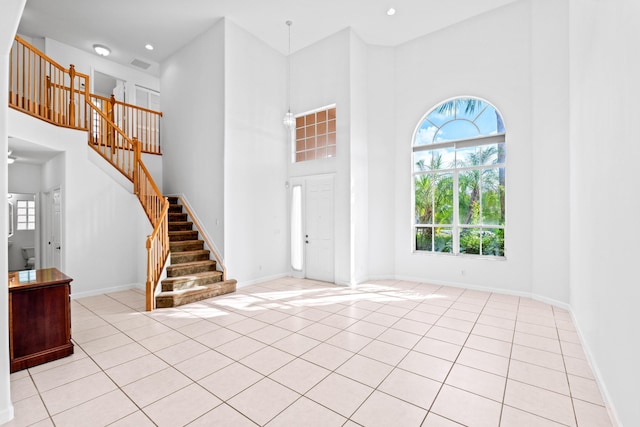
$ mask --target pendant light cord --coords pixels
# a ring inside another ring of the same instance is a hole
[[[287,90],[288,102],[288,112],[291,113],[291,25],[294,23],[290,20],[286,20],[286,24],[288,27],[288,86]]]

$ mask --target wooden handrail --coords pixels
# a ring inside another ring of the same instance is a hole
[[[116,100],[113,95],[109,98],[93,94],[89,95],[96,106],[102,106],[102,110],[108,114],[110,119],[126,132],[126,134],[133,138],[137,138],[141,143],[141,148],[142,152],[152,154],[161,154],[160,143],[160,119],[163,113]]]
[[[61,126],[79,129],[87,129],[87,124],[84,105],[88,92],[89,75],[76,72],[72,64],[68,70],[56,62],[47,57],[36,48],[16,35],[10,54],[9,69],[9,105],[13,108],[54,124]]]
[[[146,241],[147,255],[146,310],[151,312],[155,307],[155,291],[159,282],[163,269],[169,254],[168,219],[169,202],[161,193],[143,162],[141,156],[141,142],[135,139],[131,139],[102,111],[92,101],[87,101],[88,110],[99,117],[99,125],[96,130],[92,119],[89,134],[89,145],[99,153],[133,182],[133,188],[153,228],[152,234],[148,236]]]
[[[146,305],[146,311],[152,311],[155,307],[155,292],[170,251],[170,245],[168,231],[168,219],[169,203],[159,190],[141,159],[140,141],[134,140],[136,164],[136,169],[134,175],[134,190],[153,227],[152,233],[146,239],[147,257]]]
[[[106,112],[93,101],[105,99],[89,93],[89,76],[75,71],[75,67],[64,68],[16,35],[10,56],[9,81],[9,103],[11,107],[53,124],[88,131],[88,144],[132,182],[134,190],[153,228],[152,234],[148,236],[146,242],[147,253],[146,310],[154,310],[156,289],[169,254],[168,219],[169,202],[161,193],[143,162],[141,156],[142,151],[160,154],[159,133],[159,119],[161,113],[112,100],[108,100],[112,107],[111,112]],[[114,111],[113,105],[117,105],[121,111],[137,112],[128,114],[128,123],[136,125],[122,128],[117,123],[125,124],[125,118]],[[132,136],[134,127],[145,140],[141,141]]]
[[[135,159],[134,154],[134,145],[131,139],[118,127],[109,119],[109,117],[90,101],[86,102],[89,115],[93,117],[89,124],[89,145],[131,181],[134,179]]]
[[[186,212],[191,219],[194,224],[196,228],[199,232],[206,244],[213,254],[216,260],[218,267],[219,265],[223,274],[222,281],[226,280],[227,275],[227,271],[222,258],[214,246],[209,239],[206,233],[203,232],[203,228],[200,224],[197,218],[192,211],[189,204],[182,196],[178,196],[183,207],[185,208]]]

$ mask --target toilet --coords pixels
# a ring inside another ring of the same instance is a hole
[[[22,250],[22,255],[25,261],[25,268],[29,270],[34,269],[35,267],[35,251],[34,247],[23,247]]]

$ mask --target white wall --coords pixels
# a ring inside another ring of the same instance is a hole
[[[368,198],[369,222],[369,276],[373,279],[394,278],[395,268],[395,241],[394,237],[395,225],[395,183],[396,179],[394,157],[395,159],[395,69],[394,65],[395,49],[385,47],[369,46],[367,58],[368,108],[368,180],[369,194]],[[401,182],[406,182],[404,175]]]
[[[89,160],[90,149],[86,142],[86,132],[54,126],[11,109],[9,113],[9,135],[30,142],[63,152],[45,164],[42,173],[43,187],[49,189],[60,186],[61,190],[63,227],[62,234],[62,271],[74,279],[72,283],[72,295],[76,297],[143,283],[146,278],[140,277],[138,265],[146,263],[145,237],[152,230],[136,196],[127,191]]]
[[[531,90],[532,98],[531,119],[533,183],[532,204],[533,233],[532,238],[532,290],[533,294],[564,303],[569,303],[569,125],[569,9],[568,0],[531,0],[532,31]],[[510,156],[509,146],[507,152]]]
[[[395,230],[396,276],[446,284],[499,289],[508,292],[530,292],[532,269],[532,210],[531,111],[530,6],[528,2],[519,2],[490,12],[396,48],[396,69],[395,198]],[[426,112],[446,99],[463,95],[476,96],[488,100],[502,113],[507,133],[507,198],[506,215],[507,231],[505,236],[506,260],[491,260],[432,254],[412,254],[411,169],[411,149],[413,132]]]
[[[349,140],[350,180],[350,216],[350,259],[351,263],[350,270],[351,278],[350,283],[361,283],[369,278],[369,210],[369,184],[368,141],[368,115],[367,54],[367,46],[353,31],[350,35],[350,106],[350,116],[351,120]]]
[[[161,193],[163,193],[163,156],[155,154],[151,154],[141,153],[141,159],[148,171]]]
[[[3,2],[2,11],[0,15],[0,99],[8,100],[8,78],[9,54],[11,46],[26,0],[8,0]],[[0,292],[0,424],[13,419],[13,407],[11,403],[10,388],[8,334],[8,292]],[[8,151],[8,104],[0,101],[0,148],[3,153]],[[4,201],[7,196],[8,169],[6,162],[0,162],[0,196]],[[0,256],[0,276],[7,277],[8,269],[6,256]],[[6,209],[0,209],[0,224],[6,224],[7,214]],[[0,227],[4,230],[0,232],[0,241],[7,241],[7,231],[5,227]]]
[[[210,29],[199,36],[165,61],[161,68],[161,89],[163,100],[162,140],[163,158],[163,188],[166,194],[184,194],[201,220],[208,234],[220,251],[224,251],[224,197],[225,85],[225,22],[221,19]]]
[[[638,337],[640,291],[637,266],[640,255],[637,230],[634,223],[640,208],[637,186],[637,164],[640,154],[637,125],[640,109],[637,101],[640,97],[640,61],[636,52],[640,41],[637,24],[640,19],[640,4],[635,0],[608,2],[592,0],[571,0],[570,77],[571,138],[570,143],[571,244],[570,249],[571,277],[571,306],[584,341],[584,347],[595,363],[596,371],[621,424],[628,427],[640,425],[640,405],[638,387],[640,383],[640,348]]]
[[[292,111],[294,115],[335,103],[337,116],[336,125],[336,157],[308,162],[289,163],[289,178],[325,174],[334,174],[335,248],[335,283],[350,284],[352,280],[351,267],[351,225],[350,126],[351,119],[350,62],[351,30],[346,29],[297,52],[291,56],[292,84]]]
[[[42,165],[36,164],[30,164],[17,162],[8,166],[8,191],[14,193],[38,193],[41,189],[42,169]]]
[[[229,277],[237,279],[240,285],[288,273],[287,192],[285,185],[287,178],[288,149],[287,134],[281,120],[286,110],[286,61],[282,55],[229,20],[225,22],[225,155],[224,178],[225,240],[224,249]]]
[[[135,88],[136,84],[156,91],[160,91],[160,78],[144,71],[113,62],[96,54],[92,54],[49,38],[45,38],[45,54],[54,60],[63,67],[68,68],[72,63],[75,67],[76,71],[86,74],[93,78],[93,72],[96,71],[115,77],[126,82],[126,103],[136,104],[135,99],[136,93]]]

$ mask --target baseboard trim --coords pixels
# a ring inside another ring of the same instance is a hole
[[[249,280],[238,281],[236,287],[237,289],[259,284],[278,279],[291,276],[288,272],[286,273],[279,273],[274,275],[262,277],[260,278]]]
[[[82,292],[73,292],[73,285],[72,288],[72,292],[70,298],[73,300],[80,298],[88,297],[106,294],[133,289],[141,289],[145,290],[145,285],[140,283],[133,283],[129,284],[105,288]]]
[[[610,395],[597,364],[595,363],[595,359],[587,342],[586,341],[577,321],[573,311],[570,307],[569,310],[570,314],[588,363],[594,375],[597,384],[601,392],[609,416],[614,425],[614,426],[623,427],[622,423],[620,421],[616,410]]]
[[[14,410],[13,405],[9,402],[9,406],[0,412],[0,425],[6,423],[10,421],[14,418]]]

